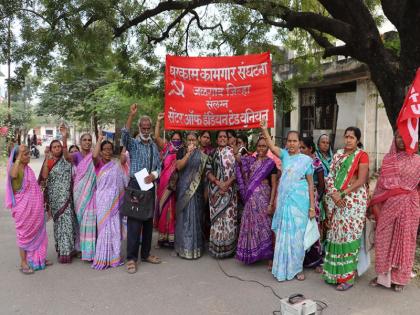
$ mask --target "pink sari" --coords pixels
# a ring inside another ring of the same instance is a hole
[[[420,180],[420,157],[416,154],[408,154],[404,151],[398,152],[394,141],[390,151],[384,158],[380,176],[372,199],[370,205],[378,205],[380,210],[375,237],[375,251],[376,257],[375,268],[378,275],[378,283],[388,287],[392,284],[405,285],[410,281],[416,246],[417,229],[419,224],[420,212],[419,184]]]
[[[12,216],[15,222],[17,241],[17,246],[21,249],[25,250],[27,254],[27,264],[34,270],[45,269],[45,262],[47,254],[48,240],[46,230],[46,226],[43,195],[33,171],[27,164],[24,169],[24,174],[21,189],[13,194],[10,175],[7,176],[5,205],[12,210]],[[13,163],[14,150],[11,154],[7,167],[8,175],[10,173]]]
[[[162,171],[160,177],[159,184],[157,188],[157,201],[158,199],[157,209],[155,213],[155,225],[159,232],[158,244],[164,246],[174,246],[175,230],[175,224],[176,220],[175,216],[176,210],[176,194],[168,188],[169,181],[171,176],[176,170],[175,163],[176,165],[176,154],[178,150],[170,143],[167,143],[162,151],[163,159]]]

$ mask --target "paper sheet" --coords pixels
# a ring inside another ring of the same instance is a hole
[[[145,179],[149,174],[146,168],[144,168],[138,172],[134,174],[137,181],[142,191],[147,191],[153,188],[153,182],[148,184],[145,183]]]

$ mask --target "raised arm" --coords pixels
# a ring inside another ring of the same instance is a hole
[[[281,156],[281,148],[277,147],[272,140],[267,128],[267,123],[265,120],[260,122],[262,133],[264,137],[266,140],[268,146],[272,153],[279,157]]]
[[[164,113],[159,113],[157,117],[157,120],[155,128],[155,140],[160,150],[162,150],[166,142],[166,140],[160,136],[160,126],[161,122],[164,118]]]
[[[13,165],[10,172],[10,175],[12,179],[16,179],[18,176],[18,174],[20,166],[20,161],[23,156],[23,155],[27,149],[25,145],[21,144],[19,147],[18,152],[18,154],[14,164]]]
[[[193,152],[196,148],[194,144],[189,144],[187,150],[187,151],[183,158],[176,161],[176,169],[179,171],[183,169],[186,165],[189,159],[189,158]]]
[[[120,161],[121,165],[125,165],[127,162],[128,161],[126,153],[127,151],[124,145],[123,147],[120,154]]]
[[[130,106],[130,111],[127,120],[126,125],[125,125],[128,130],[130,130],[132,124],[133,118],[134,118],[136,114],[138,109],[138,105],[135,103]]]
[[[95,147],[92,157],[93,162],[95,166],[99,163],[100,155],[100,149],[103,138],[102,132],[101,130],[98,134],[98,138]]]
[[[68,133],[67,128],[63,125],[61,125],[60,128],[60,132],[62,136],[63,150],[63,155],[65,159],[71,163],[73,162],[72,155],[69,153],[67,145],[67,141]]]
[[[47,146],[44,152],[45,159],[44,160],[41,171],[41,175],[43,179],[47,179],[49,174],[48,161],[51,157],[49,147]]]
[[[132,149],[132,142],[133,140],[130,134],[130,130],[132,123],[133,119],[137,112],[137,108],[138,110],[137,104],[131,104],[129,113],[125,127],[121,129],[122,137],[121,136],[123,146],[129,151],[133,150]]]

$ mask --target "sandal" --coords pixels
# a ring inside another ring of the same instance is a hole
[[[19,270],[22,274],[27,275],[34,274],[34,270],[32,268],[28,267],[21,267]]]
[[[377,287],[379,284],[377,282],[377,278],[376,277],[370,281],[369,284],[369,285],[373,287]]]
[[[142,258],[142,259],[143,262],[147,262],[153,264],[160,264],[162,262],[159,257],[152,255],[150,255],[145,259]]]
[[[133,274],[137,272],[137,263],[133,260],[131,260],[126,263],[126,269],[129,274]]]
[[[323,270],[322,266],[317,266],[314,271],[314,272],[319,274],[323,273]]]
[[[404,286],[402,285],[395,285],[394,287],[394,291],[398,293],[402,293],[404,290]]]
[[[267,267],[268,271],[272,271],[273,261],[271,260],[269,260],[268,265]]]
[[[305,280],[305,276],[303,272],[299,272],[296,276],[296,279],[299,281],[303,281]]]
[[[48,267],[53,265],[54,263],[53,262],[49,260],[45,260],[45,267]]]
[[[338,291],[346,291],[353,287],[353,284],[348,283],[346,282],[347,283],[342,283],[337,286],[336,289]]]

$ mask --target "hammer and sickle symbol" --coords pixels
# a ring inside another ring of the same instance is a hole
[[[176,80],[172,80],[171,85],[172,86],[175,88],[173,90],[172,88],[168,94],[168,95],[172,95],[175,94],[177,96],[183,96],[181,97],[185,98],[184,93],[184,84],[181,82],[179,82],[179,86]]]

